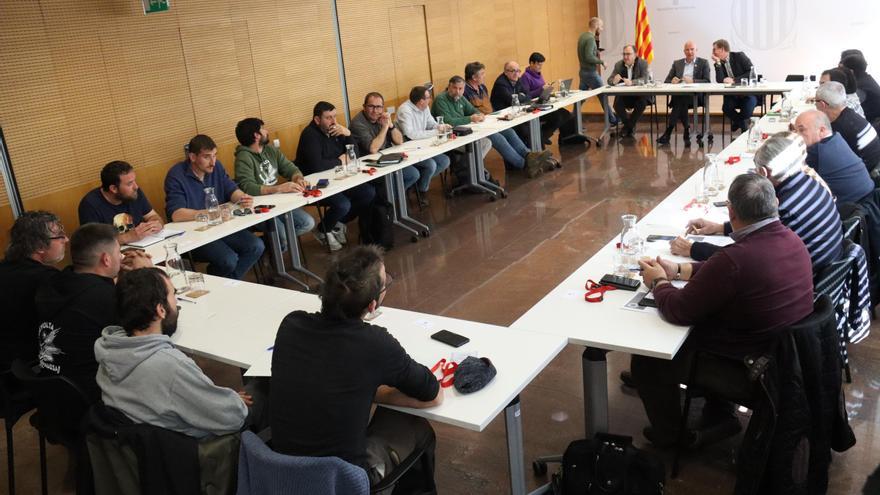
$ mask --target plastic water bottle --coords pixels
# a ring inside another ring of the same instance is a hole
[[[750,67],[749,78],[749,86],[753,86],[751,87],[757,86],[757,78],[756,71],[753,65]]]
[[[359,160],[355,149],[355,145],[349,143],[346,147],[347,164],[346,165],[346,176],[352,176],[357,175],[360,169],[359,166]]]
[[[205,209],[207,210],[208,220],[208,226],[215,226],[222,223],[222,216],[219,205],[219,202],[213,187],[204,187],[205,199]]]

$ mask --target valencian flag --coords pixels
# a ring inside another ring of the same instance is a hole
[[[635,33],[636,31],[636,55],[650,64],[654,59],[651,31],[645,0],[638,0],[637,5]]]

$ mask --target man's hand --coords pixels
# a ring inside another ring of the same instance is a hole
[[[247,194],[243,193],[242,193],[237,202],[242,208],[248,208],[252,206],[253,204],[253,197]]]
[[[134,228],[135,229],[128,231],[133,233],[136,238],[136,240],[140,240],[149,235],[154,233],[154,226],[147,222],[143,222],[139,224]]]
[[[676,84],[678,84],[682,80],[675,76],[673,76],[672,80],[671,78],[671,83]]]
[[[351,133],[350,130],[339,124],[334,124],[330,129],[329,135],[334,137],[341,136],[350,136]]]
[[[276,186],[275,193],[287,193],[302,192],[303,187],[295,182],[291,181]]]
[[[612,80],[614,84],[618,84],[624,78],[619,74],[615,74],[612,79]]]
[[[715,65],[716,64],[720,63],[720,58],[713,54],[711,55],[711,59]]]
[[[694,81],[693,77],[689,76],[684,76],[683,79],[684,82],[688,84],[690,84],[694,83]]]
[[[485,118],[483,114],[479,113],[475,113],[470,116],[470,118],[471,122],[476,123],[482,122]]]
[[[668,260],[662,259],[659,255],[656,259],[656,262],[663,268],[665,273],[665,277],[670,280],[673,280],[679,272],[679,264]]]
[[[701,218],[699,219],[694,219],[689,221],[686,229],[687,234],[709,235],[718,234],[723,234],[724,230],[723,224],[709,221]]]
[[[625,86],[632,86],[633,83],[632,80],[626,78],[622,78],[622,82],[623,81]]]
[[[678,256],[687,257],[691,257],[691,247],[693,243],[683,237],[679,236],[677,238],[670,242],[670,249],[672,254]]]
[[[249,407],[253,406],[253,400],[252,396],[251,396],[243,390],[239,390],[238,393],[241,399],[246,406]]]
[[[639,265],[642,270],[642,275],[643,283],[650,288],[651,288],[655,279],[660,278],[668,278],[665,269],[657,260],[648,258],[639,261]]]
[[[379,123],[386,129],[390,127],[392,123],[390,116],[390,114],[386,112],[382,114],[379,118]]]
[[[730,77],[726,77],[723,79],[723,83],[728,84],[734,84],[734,79]]]
[[[129,271],[144,268],[148,268],[153,266],[151,255],[140,249],[134,249],[132,250],[128,250],[123,253],[123,259],[121,263],[121,269],[124,271]]]

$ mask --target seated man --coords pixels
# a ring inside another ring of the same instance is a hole
[[[329,102],[319,101],[313,109],[313,119],[303,130],[300,136],[296,157],[296,161],[303,172],[309,174],[330,170],[346,162],[346,145],[358,146],[348,129],[336,122],[336,108]],[[334,251],[341,249],[346,242],[347,223],[366,213],[375,198],[376,192],[372,184],[364,183],[321,200],[316,204],[328,208],[315,235],[319,242]]]
[[[0,347],[0,371],[8,370],[16,358],[29,362],[36,360],[39,348],[37,336],[38,316],[34,300],[36,290],[59,271],[53,266],[64,258],[68,239],[58,217],[51,213],[43,211],[28,211],[16,219],[10,231],[10,238],[5,257],[0,264],[0,310],[7,320],[0,327],[3,343]]]
[[[47,372],[66,376],[75,383],[95,402],[100,401],[101,393],[94,379],[98,367],[94,353],[94,344],[106,326],[117,324],[115,297],[115,280],[123,266],[123,258],[115,228],[108,224],[89,223],[83,225],[72,234],[70,241],[71,265],[54,275],[39,288],[34,296],[38,314],[39,366]],[[129,269],[153,266],[147,256],[129,257]]]
[[[760,174],[766,176],[774,186],[778,202],[778,216],[781,223],[797,234],[809,252],[814,272],[839,258],[843,248],[843,236],[840,216],[829,190],[815,178],[805,173],[803,167],[805,155],[800,139],[773,135],[756,152],[754,160]],[[707,242],[690,242],[680,237],[670,243],[672,253],[681,256],[688,256],[698,261],[706,260],[723,248]],[[699,235],[723,234],[730,235],[734,227],[731,221],[720,224],[701,219],[689,221],[688,230]]]
[[[652,427],[644,429],[644,436],[658,447],[672,447],[676,442],[681,416],[679,384],[687,380],[690,374],[690,364],[696,351],[705,350],[740,359],[750,354],[768,351],[780,335],[780,330],[805,318],[813,312],[813,274],[809,255],[801,239],[778,220],[776,192],[770,181],[756,174],[742,174],[734,180],[728,191],[729,211],[735,242],[721,249],[707,261],[680,265],[659,258],[640,262],[644,284],[652,288],[660,314],[666,320],[677,325],[691,326],[691,334],[672,360],[633,355],[631,363],[632,376]],[[705,426],[701,430],[686,437],[687,446],[692,447],[736,433],[741,427],[729,404],[708,401],[703,416]],[[723,383],[726,377],[710,363],[697,371],[701,376],[712,377],[713,382]],[[689,282],[683,289],[676,288],[668,281],[680,278]]]
[[[217,146],[209,136],[199,134],[192,138],[188,145],[187,159],[174,165],[167,173],[164,186],[166,197],[166,217],[174,222],[193,221],[198,213],[205,213],[205,188],[213,187],[218,201],[237,203],[244,207],[251,207],[253,198],[241,190],[228,176],[223,166],[216,158]],[[265,248],[264,243],[248,230],[241,230],[225,237],[193,250],[193,255],[198,259],[208,261],[208,274],[240,280],[248,270],[259,260]]]
[[[847,107],[845,89],[839,82],[830,81],[819,86],[816,93],[816,109],[824,113],[830,119],[832,131],[839,133],[849,146],[863,161],[876,185],[880,185],[880,140],[874,127],[866,120],[858,116],[852,109]]]
[[[880,86],[874,78],[866,71],[867,67],[867,63],[862,52],[853,52],[841,57],[840,66],[850,69],[854,73],[857,88],[860,94],[861,105],[864,111],[864,116],[867,121],[873,124],[880,116]]]
[[[411,140],[432,138],[437,135],[437,122],[431,114],[431,92],[426,86],[417,86],[409,91],[409,99],[397,106],[397,126],[405,139]],[[440,174],[449,167],[450,161],[448,156],[444,154],[432,157],[417,163],[424,165],[419,171],[435,170],[431,175],[424,173],[419,182],[419,190],[427,191],[431,178]],[[428,200],[423,195],[420,199],[424,207],[428,205]],[[448,128],[449,124],[442,124]]]
[[[715,70],[714,82],[728,84],[739,84],[741,79],[749,77],[753,64],[744,52],[731,52],[729,42],[723,38],[713,42],[712,58]],[[753,95],[724,95],[723,100],[722,112],[731,122],[731,133],[736,132],[739,128],[743,133],[748,130],[753,111],[757,103],[757,97]]]
[[[858,202],[873,192],[874,185],[863,162],[849,147],[839,133],[833,132],[827,115],[816,110],[808,110],[796,116],[795,129],[803,139],[807,147],[806,164],[814,169],[828,185],[838,202]]]
[[[385,112],[384,97],[375,91],[366,95],[362,110],[351,121],[351,128],[352,136],[358,144],[361,154],[365,155],[377,153],[386,148],[401,144],[403,140],[403,136],[399,129],[394,125],[389,114]],[[431,178],[437,175],[436,162],[431,160],[417,163],[401,170],[405,191],[418,181],[420,193],[427,193]]]
[[[858,94],[856,79],[851,69],[844,67],[836,67],[822,72],[819,81],[820,85],[830,81],[834,81],[843,85],[846,93],[846,106],[850,108],[860,116],[864,118],[864,112]]]
[[[542,129],[546,125],[548,129],[552,128],[560,130],[559,145],[574,144],[581,144],[587,141],[586,136],[577,133],[577,124],[571,112],[564,108],[558,108],[553,112],[541,116],[542,130],[542,135],[550,136],[553,132],[547,132]],[[533,52],[529,57],[528,66],[522,74],[520,80],[527,96],[531,99],[540,97],[544,90],[553,85],[546,83],[541,71],[547,58],[539,52]]]
[[[161,231],[163,223],[160,217],[137,184],[135,171],[129,163],[122,161],[114,161],[105,165],[101,172],[101,186],[92,190],[83,197],[78,208],[80,226],[89,223],[101,223],[113,225],[119,232],[119,243],[124,244],[141,240],[146,236]]]
[[[619,85],[632,86],[636,79],[646,80],[648,71],[647,63],[636,55],[634,45],[625,45],[622,53],[623,59],[617,62],[607,80],[608,84],[612,86]],[[648,96],[624,95],[615,96],[614,111],[618,118],[623,124],[624,128],[620,137],[628,137],[632,136],[636,125],[650,100]],[[627,115],[627,110],[632,110],[631,114]]]
[[[434,433],[427,420],[374,405],[384,404],[415,408],[433,407],[443,402],[443,392],[437,380],[428,368],[414,361],[386,329],[363,321],[364,317],[379,307],[391,282],[385,271],[381,252],[373,246],[360,246],[330,264],[321,291],[322,308],[319,314],[296,310],[286,316],[278,329],[273,353],[269,408],[274,450],[287,455],[314,456],[336,456],[366,469],[372,486],[376,484],[415,451],[425,449],[433,465]]]
[[[285,157],[281,150],[273,146],[269,146],[269,136],[262,120],[257,118],[246,118],[237,123],[235,133],[240,144],[235,150],[235,179],[242,191],[248,195],[255,196],[282,193],[301,193],[307,185],[302,173],[296,165]],[[293,220],[295,235],[300,236],[312,230],[315,224],[314,219],[300,207],[291,212]],[[286,231],[282,226],[281,217],[275,217],[272,222],[264,222],[265,227],[276,229],[279,233],[282,248],[286,250]],[[279,175],[285,178],[289,181],[278,185]]]
[[[450,77],[447,89],[436,97],[431,107],[432,114],[436,117],[444,117],[444,124],[456,126],[482,122],[485,118],[484,114],[478,111],[467,99],[463,98],[465,87],[465,80],[460,76]],[[492,146],[492,142],[486,138],[482,138],[474,143],[474,148],[485,158]]]
[[[125,273],[118,282],[116,289],[116,309],[120,324],[104,328],[93,349],[98,366],[96,379],[101,391],[104,404],[117,409],[134,422],[169,429],[198,439],[237,432],[244,426],[250,399],[245,393],[214,385],[193,360],[175,348],[170,338],[176,330],[179,310],[173,285],[165,273],[157,268],[146,268]]]
[[[674,61],[664,82],[668,84],[678,84],[709,83],[712,77],[708,60],[696,56],[697,50],[694,42],[689,40],[684,45],[684,52],[685,58]],[[669,144],[670,136],[678,122],[682,122],[683,132],[683,138],[685,146],[690,146],[690,134],[688,114],[688,110],[693,107],[693,98],[689,95],[673,95],[671,99],[671,110],[665,131],[657,140],[657,144]],[[705,97],[700,95],[697,102],[698,105],[704,105]],[[697,139],[702,145],[702,132]]]
[[[509,128],[493,134],[488,137],[493,146],[502,156],[507,170],[523,170],[529,178],[534,177],[540,173],[541,169],[550,157],[550,151],[539,153],[530,152],[513,128]],[[475,108],[484,114],[492,113],[493,109],[489,100],[489,93],[484,83],[485,75],[485,66],[479,62],[473,62],[465,65],[465,76],[466,82],[464,90],[464,98],[470,102]]]

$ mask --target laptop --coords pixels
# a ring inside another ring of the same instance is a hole
[[[571,90],[572,92],[572,84],[573,80],[574,79],[570,78],[568,79],[562,80],[560,89],[560,91],[562,86],[564,86],[565,90],[570,92]]]
[[[543,104],[549,102],[551,96],[553,92],[552,85],[549,85],[542,89],[542,94],[532,101],[538,104]]]

